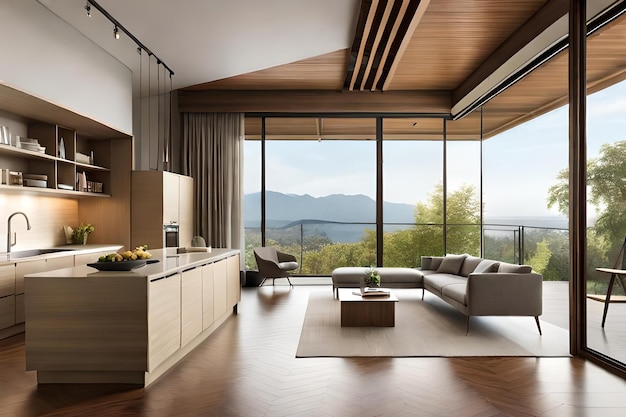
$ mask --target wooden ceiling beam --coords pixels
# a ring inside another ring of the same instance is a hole
[[[369,77],[370,72],[375,59],[376,54],[378,49],[381,45],[381,41],[395,2],[393,0],[389,0],[386,5],[378,27],[378,29],[374,35],[372,46],[369,52],[369,58],[364,72],[362,78],[360,86],[360,90],[364,92],[366,83]]]
[[[378,5],[378,0],[367,0],[361,2],[360,19],[357,29],[358,37],[355,37],[352,49],[352,56],[355,52],[355,48],[357,50],[354,62],[349,64],[348,72],[347,76],[349,77],[348,90],[353,90],[359,74],[359,70],[362,64],[368,37],[371,30]],[[363,21],[363,16],[367,16]]]
[[[408,8],[410,19],[406,31],[398,36],[402,36],[396,52],[393,56],[392,61],[389,66],[389,70],[387,74],[384,78],[383,84],[381,88],[382,91],[387,91],[392,81],[400,61],[409,44],[410,43],[414,33],[431,1],[429,0],[411,0],[409,6],[413,6]],[[413,13],[413,7],[415,7],[415,11]]]
[[[395,39],[398,35],[399,29],[402,22],[405,18],[410,1],[411,0],[403,0],[399,10],[398,17],[395,21],[390,33],[390,39]],[[371,87],[370,88],[371,91],[375,91],[379,81],[383,73],[385,66],[383,65],[379,65],[377,70]],[[386,62],[390,52],[393,42],[387,42],[381,58],[381,62]]]
[[[396,113],[411,113],[449,115],[451,102],[449,91],[399,91],[377,92],[313,90],[216,90],[190,91],[178,90],[178,108],[180,112],[242,112],[265,113],[322,113],[349,112]]]

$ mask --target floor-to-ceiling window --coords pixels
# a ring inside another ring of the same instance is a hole
[[[481,152],[481,111],[477,110],[460,119],[446,122],[446,147],[445,151],[446,173],[445,179],[446,209],[446,232],[445,247],[447,253],[458,254],[466,253],[475,256],[480,256],[481,252]]]
[[[383,262],[384,266],[415,267],[420,265],[421,256],[443,255],[444,251],[443,244],[443,132],[444,120],[440,118],[383,118],[383,221],[384,225],[383,250]]]
[[[367,118],[317,118],[311,117],[277,118],[267,117],[265,124],[265,244],[296,256],[300,264],[298,273],[308,275],[329,275],[334,268],[341,266],[376,266],[376,120]],[[246,209],[253,212],[256,218],[260,212],[260,196],[246,193],[246,199],[251,202]]]
[[[626,112],[626,80],[588,96],[587,103],[587,213],[588,220],[587,237],[587,292],[589,296],[586,304],[587,310],[587,347],[626,364],[626,304],[614,303],[608,305],[603,302],[608,292],[611,273],[599,272],[595,268],[612,268],[623,269],[625,264],[618,262],[618,256],[626,237]],[[626,301],[625,289],[617,279],[612,289],[611,294],[612,301]],[[602,327],[605,306],[608,307],[605,323]]]

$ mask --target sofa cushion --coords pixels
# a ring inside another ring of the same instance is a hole
[[[437,274],[424,275],[424,286],[437,295],[441,295],[442,289],[448,285],[455,284],[462,284],[465,286],[467,282],[467,278],[458,276],[459,275],[435,273]]]
[[[473,272],[476,273],[481,273],[498,272],[498,270],[500,263],[496,261],[485,259],[483,259],[478,265]]]
[[[458,302],[463,305],[467,306],[466,283],[457,283],[455,284],[449,284],[442,288],[442,295],[450,298]]]
[[[440,265],[443,258],[444,257],[434,256],[421,256],[421,264],[420,269],[423,270],[437,270],[437,269]]]
[[[507,273],[528,273],[532,272],[532,267],[528,265],[520,265],[501,262],[498,269],[498,272]]]
[[[437,268],[437,272],[458,275],[462,265],[467,255],[446,255],[443,259],[440,266]]]
[[[468,255],[467,256],[463,262],[463,263],[460,270],[459,275],[466,277],[468,277],[470,273],[474,272],[476,268],[480,263],[482,260],[482,258],[480,258]]]

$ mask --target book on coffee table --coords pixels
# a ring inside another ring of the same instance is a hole
[[[390,294],[390,290],[385,288],[371,287],[364,287],[366,288],[362,288],[360,292],[355,291],[354,293],[355,295],[359,295],[363,297],[370,296],[389,296]]]

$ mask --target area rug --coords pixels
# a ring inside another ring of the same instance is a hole
[[[541,320],[543,336],[539,335],[534,319],[530,317],[471,317],[469,334],[466,336],[466,317],[434,295],[427,292],[421,301],[421,290],[411,289],[398,289],[393,291],[400,301],[396,304],[395,327],[340,327],[340,301],[334,299],[330,290],[310,292],[296,357],[446,357],[491,356],[569,357],[569,338],[566,330]]]

